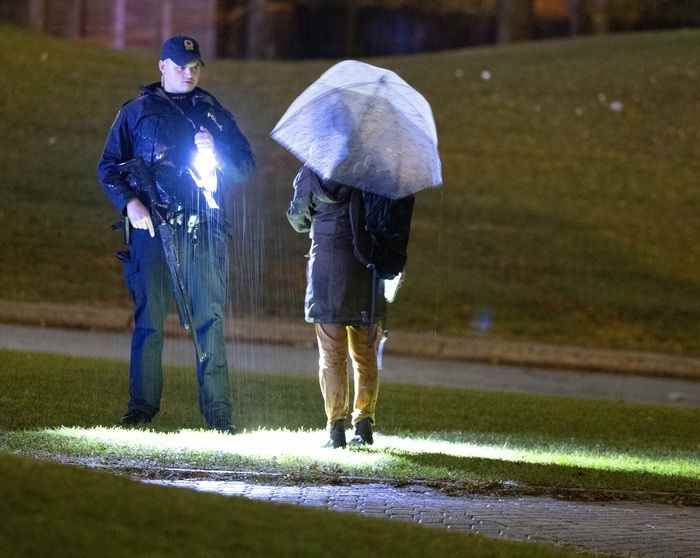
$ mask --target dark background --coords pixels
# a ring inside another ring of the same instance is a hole
[[[200,41],[206,57],[284,59],[361,57],[422,52],[508,42],[638,30],[665,29],[700,26],[700,2],[691,0],[286,0],[0,0],[0,20],[28,26],[59,36],[87,39],[114,48],[157,48],[165,37],[181,32],[195,35]]]

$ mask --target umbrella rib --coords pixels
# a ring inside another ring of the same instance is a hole
[[[437,142],[437,132],[434,125],[432,121],[426,119],[423,115],[422,111],[419,110],[406,95],[404,95],[398,91],[396,91],[397,95],[400,95],[403,100],[412,107],[416,115],[429,127],[434,130],[435,134],[436,144]],[[416,89],[411,86],[407,84],[396,84],[410,89],[418,95],[426,103],[426,107],[432,115],[432,111],[429,104],[425,98]]]

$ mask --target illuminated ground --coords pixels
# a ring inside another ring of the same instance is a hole
[[[114,428],[61,428],[44,430],[44,436],[63,441],[64,447],[101,448],[102,458],[80,459],[68,457],[63,460],[95,467],[112,469],[144,482],[271,502],[317,507],[467,532],[480,533],[489,537],[570,545],[582,550],[628,556],[659,557],[665,556],[694,557],[700,553],[700,507],[683,507],[647,502],[614,501],[614,494],[603,495],[582,491],[561,490],[559,495],[576,498],[605,497],[611,501],[586,502],[541,496],[507,495],[510,484],[516,494],[520,489],[515,482],[484,488],[484,493],[465,492],[457,483],[406,482],[399,484],[378,481],[373,473],[400,457],[401,453],[428,454],[516,461],[585,463],[590,468],[641,470],[654,465],[613,455],[602,456],[546,453],[518,448],[459,443],[443,440],[377,435],[375,447],[359,451],[320,449],[318,443],[324,434],[320,431],[263,430],[232,435],[193,430],[165,433]],[[220,468],[171,467],[159,465],[173,456],[186,464],[194,456],[223,458],[228,454],[269,462],[269,468],[227,470]],[[334,469],[359,472],[355,478],[337,476],[332,484],[323,483],[323,476]],[[319,474],[315,482],[308,474],[296,478],[288,467],[295,463],[300,467],[316,468]],[[278,472],[284,464],[288,473]]]
[[[657,471],[670,476],[698,475],[697,465],[692,458],[647,458],[626,453],[601,452],[578,450],[571,447],[553,448],[454,442],[436,437],[424,438],[375,434],[374,446],[357,450],[334,450],[320,447],[326,436],[323,431],[260,430],[232,435],[221,434],[211,431],[188,430],[172,433],[97,427],[99,428],[63,428],[46,430],[44,434],[51,438],[66,440],[66,447],[72,443],[77,447],[113,448],[116,452],[136,457],[140,455],[181,456],[185,461],[190,456],[213,456],[224,459],[227,454],[233,457],[278,464],[311,463],[332,469],[341,465],[345,471],[361,473],[377,473],[400,461],[404,455],[438,455],[459,458],[480,458],[521,463],[552,464],[610,471],[647,472]]]

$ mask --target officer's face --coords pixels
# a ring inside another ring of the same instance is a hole
[[[162,81],[165,91],[172,93],[188,93],[194,89],[198,84],[200,78],[201,68],[201,63],[197,61],[191,62],[183,66],[179,66],[170,59],[159,61],[159,67],[162,77]]]

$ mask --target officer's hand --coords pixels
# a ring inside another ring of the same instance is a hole
[[[204,127],[200,125],[200,131],[195,135],[194,140],[196,146],[198,150],[202,151],[206,151],[208,150],[213,151],[215,147],[214,140],[212,134]]]
[[[138,198],[133,198],[128,202],[126,207],[127,211],[127,215],[132,226],[136,229],[148,230],[152,238],[155,237],[155,233],[149,210],[144,205]]]

